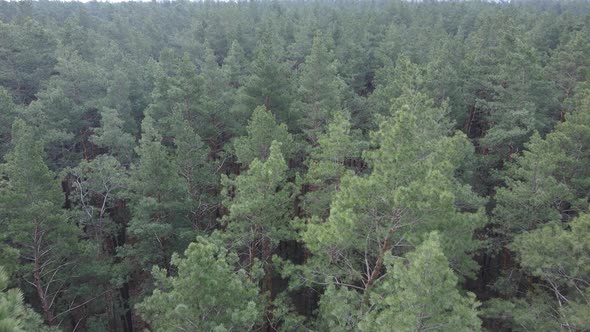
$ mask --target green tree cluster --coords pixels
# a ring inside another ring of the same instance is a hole
[[[211,2],[163,1],[116,3],[0,1],[0,267],[0,331],[311,331],[590,331],[588,251],[590,172],[590,7],[586,1],[441,2],[437,1],[287,1]]]

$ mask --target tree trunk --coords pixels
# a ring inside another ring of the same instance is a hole
[[[263,282],[262,293],[268,292],[269,295],[268,300],[269,301],[264,311],[264,320],[263,331],[270,332],[275,330],[272,325],[273,316],[273,312],[272,301],[274,298],[273,289],[273,285],[272,252],[270,238],[266,237],[263,240],[262,256],[262,260],[264,264],[265,273]]]
[[[42,308],[44,317],[49,326],[53,326],[55,323],[55,317],[51,309],[51,306],[46,292],[41,274],[42,265],[41,258],[42,260],[42,255],[40,251],[41,247],[41,242],[42,236],[38,227],[36,227],[34,234],[34,244],[35,248],[34,253],[34,260],[33,283],[40,301]]]

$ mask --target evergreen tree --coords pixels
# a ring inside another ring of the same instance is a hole
[[[424,78],[425,90],[436,102],[441,104],[447,101],[451,119],[456,122],[458,126],[465,123],[468,115],[465,111],[468,107],[465,103],[463,96],[463,91],[465,82],[461,76],[465,70],[463,60],[465,56],[464,43],[460,36],[454,36],[452,37],[447,37],[440,48],[436,48],[432,53],[426,68],[426,72]]]
[[[23,295],[19,290],[15,289],[6,290],[8,282],[8,277],[0,265],[0,331],[5,332],[48,331],[48,329],[43,326],[41,317],[23,303]]]
[[[251,281],[243,270],[235,270],[238,257],[224,249],[215,241],[199,237],[196,242],[191,243],[182,258],[178,255],[173,255],[171,264],[175,267],[175,276],[167,277],[167,271],[155,267],[153,272],[158,288],[142,302],[136,306],[138,311],[151,327],[159,331],[174,331],[179,330],[202,331],[230,331],[234,330],[251,331],[259,324],[262,317],[260,303],[258,297],[258,287]]]
[[[260,161],[264,161],[270,156],[270,149],[273,141],[281,142],[280,149],[281,153],[287,158],[291,157],[294,152],[294,144],[292,136],[289,133],[286,124],[277,124],[275,117],[269,110],[261,105],[254,110],[246,128],[248,134],[242,137],[236,138],[234,142],[234,150],[238,160],[242,165],[247,166],[256,158]]]
[[[424,92],[424,68],[411,62],[407,56],[401,55],[395,63],[389,62],[377,72],[375,80],[376,82],[376,88],[369,98],[372,110],[378,114],[388,114],[391,108],[391,103],[393,98],[400,97],[402,93],[406,92],[411,93]],[[404,89],[410,89],[405,92]]]
[[[441,246],[454,269],[464,276],[472,275],[475,264],[468,255],[479,247],[473,236],[474,230],[482,225],[483,218],[480,213],[473,213],[482,202],[471,194],[469,187],[460,184],[454,177],[454,172],[463,159],[469,155],[469,144],[461,133],[448,137],[448,125],[444,121],[445,110],[431,106],[433,102],[421,93],[405,94],[395,100],[392,108],[395,112],[392,116],[382,119],[379,130],[373,134],[374,144],[379,148],[364,154],[372,170],[369,176],[345,175],[341,180],[340,189],[333,199],[328,220],[321,224],[309,224],[302,237],[315,257],[309,262],[308,273],[321,282],[328,280],[339,287],[360,291],[366,300],[384,272],[384,259],[389,252],[398,255],[403,254],[408,244],[418,244],[422,234],[435,230],[441,232]],[[466,211],[460,211],[456,206],[463,206]]]
[[[44,163],[42,142],[36,139],[32,128],[19,119],[14,122],[12,135],[13,148],[6,156],[6,163],[0,167],[5,180],[0,190],[0,208],[3,217],[8,241],[19,252],[23,262],[17,273],[33,288],[45,320],[50,325],[57,325],[58,310],[69,310],[61,307],[60,300],[68,290],[66,288],[76,275],[74,267],[77,263],[76,254],[82,249],[78,244],[79,232],[75,225],[71,223],[62,207],[63,203],[63,195],[55,176]]]
[[[154,90],[152,92],[152,101],[145,113],[153,118],[156,125],[162,129],[169,129],[165,123],[167,117],[174,113],[176,109],[180,110],[185,118],[190,122],[192,126],[196,126],[199,121],[199,100],[203,94],[203,86],[202,77],[198,74],[197,67],[185,53],[182,57],[178,57],[172,49],[166,49],[161,52],[158,64],[152,64],[155,78]]]
[[[295,113],[301,118],[300,125],[307,139],[312,146],[317,145],[318,135],[322,133],[328,120],[332,117],[334,113],[342,109],[342,100],[345,94],[345,83],[338,75],[338,70],[333,53],[328,48],[329,43],[326,37],[320,34],[314,37],[311,52],[306,58],[305,62],[302,66],[296,97],[297,101],[294,104]]]
[[[551,108],[555,105],[555,93],[548,82],[543,80],[543,71],[540,57],[535,49],[531,47],[521,27],[517,26],[511,16],[499,13],[496,17],[482,14],[478,21],[479,26],[476,32],[470,35],[466,43],[468,51],[465,57],[465,80],[469,83],[465,89],[469,114],[464,125],[464,130],[468,136],[475,139],[482,154],[486,157],[483,168],[491,168],[501,160],[510,159],[512,155],[521,149],[523,144],[534,130],[544,130],[548,127]],[[501,63],[499,59],[504,59]]]
[[[90,161],[83,160],[77,167],[64,170],[65,176],[69,189],[68,203],[72,216],[83,231],[86,248],[85,254],[89,261],[77,267],[76,271],[79,282],[69,286],[70,292],[89,299],[94,299],[83,306],[84,312],[93,318],[77,321],[79,328],[111,330],[119,329],[119,321],[110,319],[115,315],[121,315],[125,314],[124,301],[120,292],[125,278],[124,271],[117,256],[117,249],[124,244],[121,240],[121,235],[125,231],[124,226],[117,214],[124,205],[124,191],[128,183],[128,171],[113,156],[101,155]]]
[[[99,126],[99,119],[97,110],[101,108],[101,102],[106,93],[105,69],[100,67],[97,63],[88,61],[81,56],[77,50],[61,45],[57,50],[57,63],[54,70],[60,75],[54,75],[48,80],[45,88],[37,94],[37,98],[27,109],[24,116],[28,123],[40,128],[39,133],[44,134],[42,138],[51,143],[47,151],[51,167],[74,167],[78,162],[80,158],[90,159],[96,156],[89,141],[91,134],[91,128]]]
[[[512,246],[518,254],[521,266],[530,274],[541,279],[542,283],[537,290],[539,294],[530,294],[537,298],[543,298],[543,293],[547,293],[546,298],[552,299],[550,306],[543,317],[539,317],[539,322],[530,322],[525,327],[535,328],[544,325],[573,331],[586,329],[590,323],[587,314],[590,310],[590,304],[587,297],[590,292],[590,270],[587,263],[588,259],[587,251],[590,246],[590,216],[585,214],[571,221],[566,227],[555,223],[517,237]],[[517,316],[516,321],[523,320]]]
[[[50,76],[56,61],[55,57],[56,41],[55,36],[38,22],[29,17],[20,22],[0,23],[0,77],[0,85],[8,89],[17,103],[29,104],[35,97],[36,93],[40,90],[42,85]]]
[[[192,233],[190,220],[181,214],[182,210],[178,208],[178,202],[184,199],[183,195],[185,191],[174,160],[166,147],[161,144],[162,138],[153,125],[153,120],[148,116],[142,122],[142,137],[136,150],[139,157],[138,165],[132,169],[128,186],[131,200],[133,217],[128,228],[128,233],[132,240],[123,253],[133,262],[135,267],[148,272],[153,264],[160,265],[168,264],[172,252],[182,250],[190,237],[184,237],[186,232]]]
[[[109,149],[109,154],[113,156],[123,163],[127,165],[131,162],[133,155],[133,149],[135,145],[135,140],[133,136],[128,133],[124,132],[123,128],[124,122],[121,118],[117,110],[108,108],[104,108],[101,114],[101,126],[94,130],[94,134],[90,138],[91,142],[101,147]]]
[[[587,111],[590,103],[580,103],[580,109],[566,117],[566,121],[557,125],[554,131],[543,139],[538,135],[534,135],[526,146],[527,150],[510,165],[505,173],[506,188],[497,188],[496,199],[497,205],[494,211],[494,224],[499,232],[503,235],[500,239],[509,242],[514,236],[536,228],[540,225],[561,221],[568,221],[579,212],[586,211],[588,207],[587,194],[590,189],[590,184],[587,179],[590,175],[587,165],[590,156],[586,147],[590,145],[590,112]]]
[[[265,326],[274,325],[270,301],[275,299],[276,295],[272,282],[276,269],[273,262],[273,255],[280,242],[295,239],[295,232],[290,222],[293,217],[292,199],[296,193],[292,185],[287,182],[286,176],[287,166],[281,153],[281,142],[273,141],[270,148],[270,153],[265,162],[255,158],[250,164],[248,171],[232,180],[226,177],[221,178],[226,198],[224,205],[228,207],[229,213],[221,219],[226,229],[224,236],[229,246],[240,254],[240,262],[253,280],[256,276],[255,271],[256,263],[261,262],[264,272],[261,292],[268,298],[264,312],[265,318]]]
[[[548,66],[547,71],[550,77],[554,81],[559,93],[559,99],[562,103],[558,110],[560,114],[552,114],[556,117],[563,118],[567,112],[572,110],[575,105],[572,100],[580,83],[588,82],[590,72],[590,60],[585,56],[590,50],[588,45],[585,41],[590,35],[590,30],[587,28],[573,32],[572,35],[563,40],[562,44],[554,50]]]
[[[229,83],[232,88],[236,89],[240,88],[243,84],[244,79],[247,75],[246,61],[244,51],[238,41],[234,40],[232,43],[227,56],[224,60],[222,69]]]
[[[589,246],[588,235],[589,219],[585,213],[566,224],[555,222],[544,225],[533,231],[524,233],[516,237],[510,248],[517,253],[521,269],[512,272],[517,278],[521,274],[521,279],[530,281],[535,278],[535,283],[528,284],[526,289],[517,296],[489,300],[483,312],[484,316],[504,322],[505,326],[509,327],[516,331],[537,330],[562,330],[574,331],[586,329],[589,323],[587,314],[590,309],[590,305],[587,300],[589,292],[588,285],[590,275],[585,263],[588,258],[585,252]]]
[[[11,126],[13,122],[17,115],[18,109],[17,105],[13,102],[12,98],[7,90],[3,88],[0,88],[0,160],[4,160],[2,158],[9,149],[10,136],[11,132]]]
[[[177,175],[182,179],[183,186],[186,190],[185,197],[185,202],[179,202],[179,206],[184,203],[186,212],[194,228],[201,230],[209,230],[216,226],[215,218],[220,202],[218,197],[220,190],[219,175],[216,173],[219,167],[215,162],[210,160],[211,151],[205,144],[200,137],[190,125],[188,121],[183,118],[181,113],[177,111],[171,120],[171,124],[174,144],[176,148],[174,154]]]
[[[347,167],[347,162],[356,160],[360,160],[360,143],[351,131],[351,125],[346,113],[337,112],[327,127],[327,132],[318,136],[318,146],[311,153],[308,163],[308,170],[303,179],[304,184],[308,186],[308,190],[301,204],[302,207],[308,216],[316,216],[324,219],[328,217],[330,204],[333,196],[340,186],[340,180],[351,167]]]
[[[216,154],[220,152],[224,144],[231,137],[235,130],[236,125],[234,117],[221,116],[229,112],[233,104],[234,92],[231,88],[229,78],[219,65],[213,52],[208,46],[205,50],[205,58],[202,66],[200,75],[203,86],[202,96],[199,102],[198,126],[196,126],[197,132],[205,141]]]
[[[482,329],[504,331],[582,331],[588,329],[587,221],[589,184],[589,5],[582,1],[514,1],[510,3],[373,1],[319,2],[193,2],[116,4],[0,1],[0,199],[0,265],[26,300],[52,327],[68,331],[202,330],[331,331],[439,329],[445,331],[480,329],[469,290],[484,300]],[[0,323],[10,330],[42,330],[35,317],[28,319],[14,290],[0,293]],[[172,254],[184,252],[197,235],[201,236],[182,259]]]
[[[294,124],[297,119],[290,111],[291,100],[292,98],[290,75],[288,68],[283,61],[282,56],[281,44],[277,35],[272,26],[268,26],[261,32],[255,52],[255,57],[250,67],[250,75],[245,82],[239,93],[235,110],[240,114],[247,114],[257,107],[262,105],[276,116],[279,121],[288,125]]]
[[[485,314],[514,326],[523,326],[528,329],[557,329],[560,325],[572,329],[579,324],[584,324],[579,315],[587,309],[579,300],[572,301],[572,307],[561,308],[569,303],[563,299],[559,305],[559,294],[565,292],[567,282],[555,279],[550,273],[564,274],[565,256],[560,256],[564,261],[558,263],[556,258],[561,250],[573,259],[577,259],[576,249],[567,249],[572,240],[568,232],[560,231],[564,226],[578,229],[582,237],[585,233],[583,224],[587,218],[579,217],[575,227],[573,219],[580,214],[588,211],[587,195],[589,188],[587,163],[590,157],[586,147],[590,142],[588,99],[581,99],[577,110],[566,116],[565,121],[557,125],[554,131],[543,138],[535,134],[526,146],[527,150],[508,167],[505,173],[506,187],[498,188],[496,195],[497,205],[493,212],[492,227],[499,234],[493,241],[495,252],[501,256],[502,274],[494,285],[498,292],[511,301],[491,300]],[[531,283],[531,277],[542,277],[547,285],[537,286]],[[539,246],[550,248],[555,246],[560,248],[548,256]],[[569,290],[569,294],[584,296],[584,286],[574,290]],[[541,266],[537,255],[543,255],[547,260],[546,265]],[[584,247],[584,240],[579,239],[574,248]],[[519,296],[521,287],[527,287],[526,294]],[[519,266],[512,258],[521,254]],[[557,297],[558,303],[552,302]]]
[[[387,269],[389,273],[385,278],[380,288],[371,299],[372,310],[358,327],[360,331],[421,331],[428,330],[451,331],[480,331],[481,322],[477,315],[475,296],[470,293],[463,297],[457,287],[458,279],[451,269],[439,243],[439,237],[437,233],[431,233],[427,239],[412,252],[406,255],[407,263],[400,259],[395,259],[391,256],[388,257]]]

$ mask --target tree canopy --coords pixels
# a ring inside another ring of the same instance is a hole
[[[590,6],[586,0],[498,1],[303,1],[233,1],[69,2],[0,0],[0,331],[8,331],[438,331],[590,331],[590,227]]]

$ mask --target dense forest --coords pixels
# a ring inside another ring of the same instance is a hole
[[[449,1],[345,0],[214,2],[81,3],[42,1],[0,2],[0,332],[59,331],[452,331],[590,331],[590,2],[546,0],[503,3]]]

